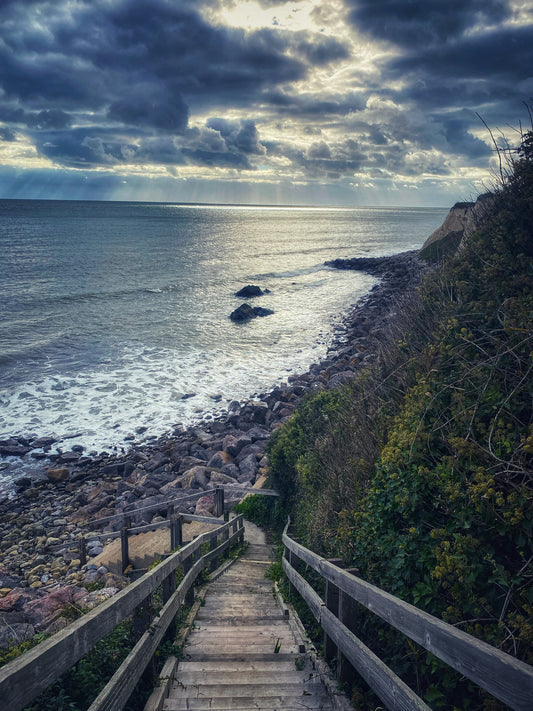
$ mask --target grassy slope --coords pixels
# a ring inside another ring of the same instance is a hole
[[[272,442],[270,454],[274,479],[295,513],[300,536],[316,551],[340,556],[360,569],[362,577],[528,662],[533,663],[532,457],[533,453],[532,381],[533,355],[533,137],[530,132],[523,141],[521,152],[495,196],[495,206],[463,251],[430,276],[382,345],[379,363],[364,371],[350,387],[309,397]],[[498,709],[503,708],[455,676],[427,654],[400,640],[362,613],[361,625],[369,642],[436,708]]]

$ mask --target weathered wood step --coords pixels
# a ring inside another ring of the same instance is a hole
[[[297,696],[278,696],[264,698],[252,697],[189,698],[176,699],[169,697],[165,702],[163,707],[164,711],[183,711],[187,710],[196,711],[286,711],[309,709],[320,709],[324,711],[332,709],[331,702],[327,696]]]
[[[224,642],[220,640],[211,644],[206,644],[203,640],[199,645],[192,644],[185,646],[184,652],[187,657],[201,657],[202,654],[206,655],[211,654],[237,654],[243,651],[243,642]],[[246,648],[246,653],[251,655],[261,653],[276,653],[275,649],[279,649],[278,653],[291,654],[298,654],[299,650],[298,645],[282,643],[280,648],[275,642],[270,644],[263,642],[259,644],[248,644]]]
[[[246,670],[240,669],[231,671],[227,669],[223,671],[210,669],[202,670],[192,670],[186,669],[180,665],[177,675],[178,684],[188,686],[201,684],[206,687],[227,683],[231,679],[238,678],[243,685],[254,684],[269,684],[282,685],[290,683],[299,683],[306,687],[320,684],[320,679],[311,673],[297,670],[293,667],[285,670],[270,670],[266,664],[261,669]]]
[[[278,652],[280,653],[266,652],[249,653],[241,649],[241,653],[221,654],[217,652],[213,653],[206,653],[202,656],[187,655],[186,659],[187,663],[203,663],[201,662],[210,663],[221,661],[232,663],[249,663],[257,665],[266,662],[289,662],[295,666],[295,660],[299,655],[292,653]]]
[[[251,634],[241,634],[237,633],[224,637],[222,643],[219,637],[217,641],[208,633],[194,636],[189,644],[185,647],[186,651],[189,647],[196,647],[203,644],[206,650],[211,646],[216,647],[217,644],[223,644],[225,649],[231,646],[240,645],[242,649],[251,649],[261,646],[267,647],[269,652],[271,647],[287,646],[294,647],[294,637],[283,633],[265,634],[258,638]]]
[[[288,659],[277,659],[267,662],[263,660],[254,661],[248,660],[240,662],[236,661],[229,661],[226,659],[199,661],[180,661],[179,666],[179,671],[190,672],[198,672],[211,671],[215,673],[224,672],[232,672],[241,673],[259,671],[267,669],[272,673],[285,672],[291,672],[295,670],[295,657]]]
[[[245,635],[250,634],[261,636],[270,636],[278,634],[286,634],[292,638],[292,634],[285,621],[282,619],[278,620],[270,621],[268,623],[252,621],[235,621],[236,624],[228,629],[228,625],[224,624],[219,624],[217,620],[209,621],[196,621],[193,634],[197,634],[204,631],[212,635],[219,633],[224,636],[229,636],[241,633]]]
[[[255,621],[262,623],[267,623],[270,621],[277,623],[278,621],[286,619],[281,613],[276,613],[264,614],[255,616],[251,615],[240,615],[240,619],[236,619],[234,615],[226,615],[222,614],[212,615],[208,613],[199,615],[195,619],[203,624],[214,623],[218,623],[226,625],[229,627],[241,624],[251,624]]]
[[[199,697],[209,698],[236,698],[243,697],[247,698],[290,697],[306,697],[312,695],[299,681],[284,683],[252,683],[243,682],[211,684],[205,686],[197,684],[193,684],[182,686],[180,679],[172,691],[172,697],[177,698]]]

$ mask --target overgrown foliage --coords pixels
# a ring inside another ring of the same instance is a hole
[[[269,451],[275,483],[293,507],[298,533],[316,551],[341,556],[369,581],[525,661],[533,663],[533,544],[533,457],[533,133],[526,134],[502,185],[495,191],[492,208],[462,250],[432,273],[409,304],[405,303],[389,334],[381,339],[379,360],[342,391],[322,392],[308,398],[276,436]],[[361,622],[367,640],[435,709],[499,709],[501,705],[450,671],[447,667],[362,613]]]

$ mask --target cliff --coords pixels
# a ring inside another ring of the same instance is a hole
[[[420,252],[420,256],[428,261],[440,261],[443,257],[453,254],[464,246],[465,241],[477,228],[493,202],[494,196],[490,193],[486,193],[479,196],[475,202],[457,202],[450,210],[443,224],[432,233],[424,243]]]

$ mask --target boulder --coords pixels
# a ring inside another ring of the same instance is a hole
[[[223,449],[227,452],[233,457],[234,457],[240,452],[242,448],[246,446],[252,442],[251,438],[246,435],[247,434],[241,433],[243,434],[234,435],[230,434],[225,437],[223,441]]]
[[[12,646],[16,646],[33,638],[35,634],[35,628],[30,624],[22,622],[23,623],[9,623],[5,622],[0,624],[0,649],[6,649]]]
[[[239,472],[236,466],[233,465],[236,473],[234,477],[228,475],[222,472],[212,472],[210,481],[212,487],[219,485],[228,484],[234,484]]]
[[[214,511],[214,499],[213,495],[207,495],[202,497],[197,501],[195,511],[195,515],[204,516],[208,516],[213,515]]]
[[[247,285],[239,290],[239,291],[235,293],[235,297],[247,298],[260,296],[268,292],[264,292],[259,286],[253,285]]]
[[[12,445],[10,444],[0,445],[0,454],[4,456],[17,456],[21,457],[26,455],[30,450],[31,448],[20,445],[17,443]]]
[[[94,591],[90,593],[84,597],[81,603],[83,607],[90,610],[104,602],[111,597],[120,591],[117,587],[106,587],[99,590]]]
[[[226,451],[218,451],[210,458],[207,464],[208,468],[220,469],[225,465],[233,463],[233,457]]]
[[[256,317],[262,317],[274,314],[273,310],[261,307],[254,307],[254,313]]]
[[[60,611],[72,605],[79,606],[80,601],[87,595],[87,590],[73,585],[69,585],[55,590],[39,598],[29,601],[24,607],[24,611],[28,621],[37,629],[44,629]]]
[[[49,481],[56,482],[60,482],[68,480],[69,476],[69,469],[65,467],[60,468],[50,469],[46,471],[46,475]]]
[[[253,307],[248,304],[244,303],[236,309],[230,314],[230,319],[235,322],[244,322],[252,319],[256,317],[256,315]]]
[[[230,319],[235,322],[245,322],[255,318],[270,315],[274,313],[272,310],[260,307],[251,307],[248,303],[243,303],[230,314]]]

